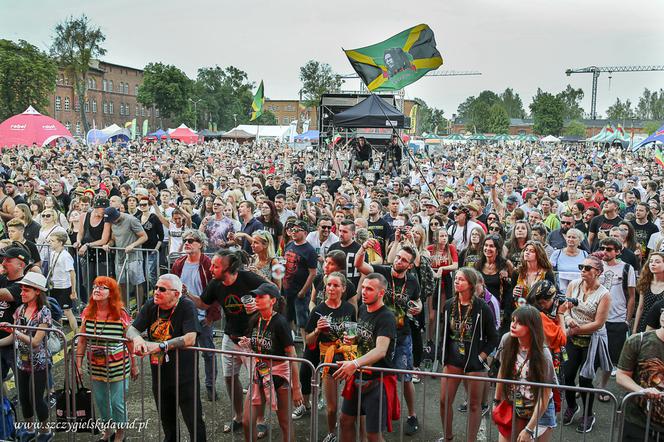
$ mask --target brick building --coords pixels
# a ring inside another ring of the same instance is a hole
[[[143,70],[95,60],[91,64],[88,74],[86,96],[84,102],[84,109],[88,123],[90,127],[102,128],[115,124],[122,127],[128,122],[136,118],[139,133],[144,120],[148,118],[150,130],[154,130],[158,125],[159,119],[159,111],[150,107],[146,107],[137,102],[136,96],[143,79]],[[76,136],[84,136],[84,128],[80,120],[79,103],[73,84],[64,71],[60,70],[57,81],[56,90],[50,98],[50,106],[48,110],[48,114],[62,123]]]

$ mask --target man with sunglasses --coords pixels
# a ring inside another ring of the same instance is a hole
[[[565,238],[567,233],[575,224],[573,215],[569,212],[563,212],[560,217],[560,228],[550,232],[547,239],[547,243],[556,250],[561,250],[568,246]],[[584,239],[579,246],[580,250],[589,251],[588,242]]]
[[[177,259],[173,264],[171,272],[180,277],[185,288],[185,293],[197,296],[201,296],[212,279],[211,266],[211,259],[201,252],[206,247],[207,239],[204,234],[197,230],[187,229],[183,235],[183,250],[186,255]],[[196,309],[201,328],[199,339],[199,345],[205,348],[214,349],[213,334],[213,323],[221,318],[221,311],[219,303],[215,301],[211,305]],[[205,384],[208,401],[217,400],[218,396],[215,390],[217,371],[217,365],[214,354],[206,351],[203,355],[205,374]]]
[[[202,408],[199,394],[199,379],[195,363],[196,352],[182,350],[195,345],[200,328],[194,303],[188,297],[182,297],[182,282],[178,276],[170,274],[160,276],[155,286],[154,297],[146,301],[127,333],[127,338],[132,341],[135,355],[149,357],[152,373],[152,390],[164,433],[164,441],[174,442],[179,439],[177,428],[177,408],[179,407],[191,440],[206,442],[206,431],[202,416]],[[140,335],[147,331],[147,341]]]
[[[306,241],[313,246],[318,255],[318,264],[317,268],[319,273],[322,273],[322,265],[329,249],[331,245],[339,241],[337,235],[331,232],[333,222],[331,218],[326,216],[319,217],[317,230],[309,233],[306,238]]]

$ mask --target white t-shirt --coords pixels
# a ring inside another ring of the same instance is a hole
[[[621,261],[617,261],[616,265],[610,266],[604,261],[604,270],[599,279],[601,284],[610,291],[611,299],[611,304],[607,319],[608,322],[626,322],[627,305],[626,298],[627,294],[623,293],[623,275],[625,263]],[[630,266],[627,284],[628,288],[636,286],[636,277],[633,267]]]
[[[465,226],[459,226],[455,224],[449,227],[448,232],[452,237],[458,251],[459,253],[466,248],[470,242],[471,233],[474,228],[483,228],[479,224],[473,221],[468,220]],[[466,234],[464,238],[464,230]]]
[[[70,253],[65,248],[60,252],[50,251],[49,266],[50,279],[53,285],[53,288],[60,289],[70,288],[72,286],[71,282],[70,271],[74,271],[74,262]]]

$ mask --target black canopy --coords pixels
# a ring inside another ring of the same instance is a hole
[[[396,108],[390,105],[376,95],[370,95],[366,99],[354,106],[344,111],[334,115],[334,124],[336,127],[351,128],[389,128],[393,127],[399,129],[404,128],[404,115]]]

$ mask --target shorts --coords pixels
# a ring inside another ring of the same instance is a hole
[[[119,274],[123,269],[123,262],[118,262],[115,267],[116,269],[117,280],[118,284],[127,284],[130,286],[137,286],[146,282],[145,277],[143,263],[142,259],[137,261],[127,262],[122,275]]]
[[[63,310],[71,309],[73,304],[70,298],[70,294],[72,293],[72,287],[68,288],[54,288],[50,289],[48,294],[52,297],[57,300],[58,303]]]
[[[305,296],[303,299],[298,298],[296,294],[287,296],[287,304],[288,321],[295,321],[298,328],[304,328],[308,322],[309,314],[310,295]]]
[[[617,365],[625,342],[627,338],[628,326],[625,322],[607,322],[605,323],[607,334],[608,346],[610,358],[613,364]]]
[[[342,413],[351,416],[366,415],[365,424],[367,433],[378,433],[387,431],[387,397],[385,388],[382,382],[375,380],[372,382],[378,382],[378,385],[361,394],[358,413],[358,400],[359,388],[351,399],[344,398],[341,409]]]
[[[553,399],[550,399],[546,410],[544,414],[538,419],[537,436],[542,434],[549,429],[556,428],[557,425],[556,420],[556,414]]]
[[[222,353],[221,357],[222,361],[222,373],[224,377],[231,377],[239,374],[242,366],[245,362],[242,357],[233,355],[225,354]],[[245,351],[231,339],[229,335],[223,334],[221,350],[224,351],[236,351],[241,352]]]
[[[397,338],[394,351],[393,368],[403,370],[413,370],[413,356],[412,335],[406,335]],[[412,374],[399,374],[398,377],[401,382],[402,378],[404,382],[412,382]]]

